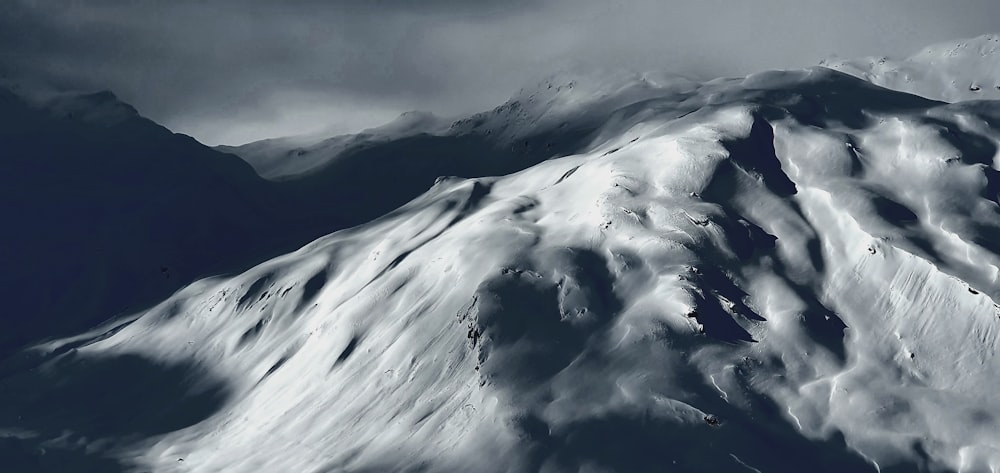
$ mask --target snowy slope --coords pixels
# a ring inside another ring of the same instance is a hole
[[[541,130],[560,139],[555,146],[515,146],[489,139],[487,133],[444,134],[449,125],[423,113],[404,114],[399,120],[357,136],[345,137],[342,147],[333,139],[319,145],[322,167],[301,175],[289,176],[277,183],[260,179],[241,159],[211,150],[187,136],[176,134],[146,119],[110,93],[20,96],[0,89],[0,214],[6,231],[0,236],[0,265],[14,269],[0,278],[0,298],[7,301],[6,330],[0,332],[0,358],[22,345],[72,333],[114,316],[148,307],[199,277],[245,269],[270,257],[290,251],[322,235],[377,218],[422,194],[442,175],[474,177],[512,173],[559,153],[568,153],[586,144],[586,134],[597,128],[591,119],[585,131]],[[324,161],[331,146],[345,148],[331,164]]]
[[[401,154],[395,147],[402,141],[419,142],[418,149],[436,147],[441,138],[479,148],[474,167],[456,163],[445,164],[445,174],[478,177],[513,172],[546,159],[571,153],[589,139],[589,134],[602,125],[612,111],[646,99],[691,94],[698,84],[682,78],[669,75],[604,73],[572,78],[566,75],[556,75],[531,87],[521,90],[505,103],[491,110],[450,122],[425,112],[407,112],[388,124],[358,133],[323,139],[312,137],[293,137],[263,140],[240,146],[217,146],[217,150],[238,155],[252,165],[261,176],[274,180],[290,180],[324,172],[328,175],[343,175],[342,161],[362,160],[377,168],[396,168],[392,164],[383,166],[383,162],[394,159]],[[457,161],[470,161],[468,155]]]
[[[424,195],[368,224],[339,231],[239,275],[198,280],[152,308],[87,333],[43,344],[0,366],[0,452],[31,471],[122,470],[169,472],[558,471],[830,471],[1000,471],[1000,357],[1000,175],[1000,108],[990,102],[941,103],[880,88],[827,68],[767,73],[623,100],[604,113],[582,114],[582,129],[601,118],[578,152],[499,177],[439,179]],[[429,158],[439,146],[464,139],[461,134],[401,145],[411,156]],[[554,120],[557,129],[576,129],[573,113]]]
[[[433,115],[425,112],[412,111],[401,114],[397,119],[385,125],[353,134],[341,135],[330,138],[311,136],[277,138],[258,141],[239,146],[216,146],[216,150],[226,153],[236,154],[251,164],[257,173],[266,179],[279,180],[290,179],[314,172],[350,150],[364,147],[421,134],[438,134],[440,130],[447,129],[447,122]]]
[[[855,60],[834,60],[823,62],[824,66],[862,78],[881,86],[937,100],[952,102],[968,100],[1000,100],[1000,35],[990,34],[957,42],[947,42],[930,46],[911,57],[901,60],[895,60],[884,57]]]

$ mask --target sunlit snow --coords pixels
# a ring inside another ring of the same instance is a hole
[[[240,274],[203,278],[151,307],[76,336],[41,342],[6,363],[0,383],[0,436],[22,457],[62,472],[57,457],[157,472],[371,472],[936,471],[1000,471],[1000,306],[999,106],[991,101],[944,103],[887,89],[820,66],[801,71],[774,71],[699,84],[677,79],[633,78],[605,87],[539,88],[499,108],[422,136],[444,141],[483,137],[482,150],[552,145],[555,158],[519,167],[484,157],[482,178],[441,177],[426,193],[369,223],[337,231]],[[357,177],[370,193],[391,192],[396,183],[374,173]],[[416,163],[436,157],[416,140],[399,150]],[[383,141],[414,139],[406,126]],[[321,170],[335,155],[292,172]]]

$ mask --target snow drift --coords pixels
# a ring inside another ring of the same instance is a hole
[[[914,94],[937,100],[952,102],[970,100],[1000,100],[1000,35],[989,34],[970,39],[954,42],[947,42],[929,46],[911,57],[901,60],[882,57],[853,60],[826,60],[823,65],[870,81],[881,86]]]
[[[484,174],[515,169],[497,177],[441,177],[421,196],[367,224],[343,229],[239,274],[198,280],[154,306],[85,333],[41,343],[4,362],[0,392],[0,446],[15,463],[40,470],[134,469],[138,471],[428,471],[652,471],[1000,471],[1000,398],[995,391],[1000,371],[1000,192],[998,147],[1000,108],[989,100],[948,104],[882,88],[824,67],[691,84],[638,82],[532,116],[505,108],[457,124],[452,132],[391,140],[379,148],[380,164],[402,163],[424,172],[460,165]],[[436,161],[443,154],[492,149],[529,129],[545,130],[544,143],[559,143],[570,155],[544,161],[545,150],[516,165],[509,154]],[[407,183],[361,174],[357,181],[376,195]],[[335,162],[296,182],[300,191],[334,176]]]

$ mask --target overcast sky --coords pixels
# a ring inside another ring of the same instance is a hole
[[[421,109],[447,116],[493,108],[518,89],[562,70],[614,69],[672,72],[694,78],[741,75],[763,69],[805,67],[828,57],[905,56],[931,43],[1000,30],[1000,0],[667,0],[607,1],[585,0],[329,0],[0,0],[0,71],[22,82],[76,89],[109,89],[150,118],[209,144],[237,144],[269,137],[324,131],[331,133],[351,132],[384,123],[406,110]]]

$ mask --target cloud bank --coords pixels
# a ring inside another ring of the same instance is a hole
[[[1000,14],[1000,4],[994,0],[971,0],[955,3],[926,0],[841,1],[785,0],[574,1],[363,0],[273,2],[261,0],[90,1],[10,0],[0,6],[0,72],[17,81],[65,89],[110,89],[151,118],[209,144],[237,144],[268,137],[317,132],[350,132],[384,123],[405,110],[422,109],[445,115],[468,113],[495,106],[519,88],[562,70],[608,70],[667,71],[699,79],[770,69],[809,66],[829,56],[906,55],[929,43],[990,32]]]

